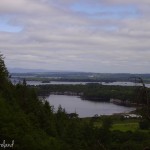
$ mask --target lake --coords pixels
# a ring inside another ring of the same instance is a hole
[[[75,96],[57,95],[50,95],[47,99],[47,100],[50,104],[50,105],[54,106],[55,110],[56,111],[59,105],[61,105],[63,109],[64,107],[67,113],[73,113],[75,112],[80,115],[78,116],[82,118],[85,117],[91,117],[95,115],[95,114],[102,115],[111,115],[115,113],[125,113],[129,112],[133,110],[135,110],[135,108],[130,107],[126,107],[113,104],[114,103],[98,102],[94,102],[85,100],[81,100],[80,97]]]
[[[84,85],[88,83],[93,83],[91,82],[70,82],[56,81],[52,81],[49,83],[43,83],[40,81],[27,81],[27,84],[30,85],[37,85],[52,84],[56,84],[54,85],[62,84],[66,84],[64,85],[68,84],[75,85],[80,84]],[[129,82],[108,82],[110,83],[101,82],[103,83],[99,82],[93,82],[95,83],[99,83],[103,85],[113,85],[128,86],[141,86],[143,85],[139,83]],[[145,84],[146,87],[150,88],[150,84]]]

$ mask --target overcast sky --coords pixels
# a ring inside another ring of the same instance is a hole
[[[0,0],[0,51],[5,57],[5,62],[8,68],[21,68],[36,69],[77,71],[115,73],[150,73],[150,0]]]

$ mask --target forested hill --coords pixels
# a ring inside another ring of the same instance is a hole
[[[12,85],[9,78],[9,74],[5,65],[4,60],[2,55],[0,55],[0,149],[4,149],[5,145],[5,149],[24,150],[99,150],[116,150],[118,149],[123,150],[127,150],[129,147],[133,150],[141,150],[145,147],[150,145],[150,133],[146,131],[147,132],[135,131],[125,132],[117,130],[111,130],[111,119],[108,117],[104,118],[100,127],[94,126],[94,120],[92,119],[89,121],[84,121],[78,118],[77,115],[70,116],[66,114],[65,110],[59,107],[57,112],[54,113],[54,109],[44,100],[39,100],[34,89],[27,87],[25,80],[22,84]],[[12,143],[14,140],[14,145],[7,145]],[[11,148],[6,146],[13,146]]]
[[[139,74],[121,73],[96,73],[88,72],[90,73],[82,72],[61,72],[57,71],[45,72],[34,72],[34,69],[33,72],[19,73],[11,72],[12,77],[17,77],[26,78],[28,80],[41,80],[47,78],[50,80],[55,81],[77,81],[94,82],[111,82],[122,81],[126,82],[133,81],[133,82],[136,81],[131,78],[133,77],[140,77],[142,78],[144,82],[149,83],[150,81],[150,74]]]

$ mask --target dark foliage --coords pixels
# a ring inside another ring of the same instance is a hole
[[[35,89],[26,86],[26,82],[24,80],[24,84],[13,85],[9,82],[8,73],[3,60],[2,55],[0,58],[0,81],[1,79],[0,88],[0,144],[4,139],[7,143],[11,143],[12,139],[15,141],[13,149],[18,150],[99,150],[129,150],[127,149],[137,150],[144,149],[144,147],[150,146],[150,133],[146,132],[129,132],[111,131],[110,128],[112,124],[112,119],[111,121],[109,117],[103,120],[103,127],[99,128],[94,127],[92,122],[86,122],[77,117],[69,117],[63,108],[59,107],[57,112],[55,114],[53,107],[49,105],[47,101],[38,99]],[[81,92],[79,87],[78,92]]]

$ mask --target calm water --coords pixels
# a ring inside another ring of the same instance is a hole
[[[116,113],[130,112],[130,111],[134,110],[134,108],[121,106],[110,103],[100,102],[94,102],[82,100],[78,97],[74,96],[56,95],[50,95],[47,99],[47,101],[57,109],[60,104],[68,113],[73,113],[75,112],[79,114],[79,117],[91,117],[95,115],[95,114],[102,115],[110,115]]]
[[[52,81],[49,83],[43,83],[40,81],[27,81],[27,84],[32,85],[43,85],[47,84],[60,85],[61,84],[68,85],[66,84],[71,85],[84,84],[84,85],[88,82],[65,82],[61,81],[63,82],[59,81]]]
[[[84,85],[90,82],[66,82],[52,81],[49,83],[43,83],[39,81],[27,81],[27,84],[32,85],[37,85],[52,84],[57,84],[55,85],[60,84],[66,84],[64,85],[69,84],[75,85],[80,84]],[[113,82],[107,83],[103,82],[100,84],[105,85],[113,85],[128,86],[143,86],[140,84],[136,83],[136,84],[132,82]],[[150,84],[145,84],[146,87],[150,88]],[[96,82],[99,83],[101,82]]]

